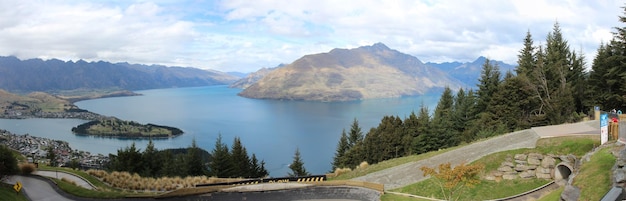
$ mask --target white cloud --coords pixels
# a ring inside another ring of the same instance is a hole
[[[545,37],[556,21],[560,22],[563,34],[573,48],[580,49],[585,52],[589,65],[600,42],[610,40],[612,27],[621,26],[617,19],[622,13],[623,2],[612,0],[587,1],[583,0],[560,0],[554,1],[522,0],[506,1],[496,0],[474,1],[470,0],[430,1],[398,0],[394,1],[366,0],[359,1],[311,0],[278,1],[268,0],[232,0],[214,1],[210,0],[158,1],[116,1],[104,3],[75,1],[14,1],[0,0],[0,19],[0,32],[0,55],[14,55],[24,58],[49,58],[124,61],[139,63],[190,66],[228,71],[253,71],[262,67],[271,67],[281,63],[289,63],[303,55],[329,51],[333,48],[351,48],[382,41],[391,48],[416,56],[425,62],[470,61],[480,56],[512,63],[516,61],[517,54],[527,30],[532,32],[536,44],[545,44]]]

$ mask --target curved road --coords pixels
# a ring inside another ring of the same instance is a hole
[[[551,137],[584,134],[599,134],[599,121],[588,121],[578,123],[539,127],[532,128],[503,135],[477,142],[425,159],[408,163],[369,174],[358,178],[354,178],[354,180],[385,184],[385,190],[389,190],[403,187],[424,180],[423,172],[419,169],[423,166],[433,166],[449,162],[454,166],[463,162],[468,163],[493,153],[509,150],[524,148],[534,148],[538,139]]]

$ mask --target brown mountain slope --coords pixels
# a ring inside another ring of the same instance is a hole
[[[418,95],[448,86],[453,89],[459,89],[463,84],[439,70],[425,65],[415,57],[390,49],[382,43],[378,43],[371,46],[365,46],[353,49],[335,49],[330,52],[304,56],[290,64],[272,71],[257,82],[240,93],[241,96],[252,98],[323,101],[343,101],[378,98],[385,98]]]

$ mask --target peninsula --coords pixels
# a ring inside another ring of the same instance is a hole
[[[121,120],[113,117],[105,118],[88,122],[72,128],[72,133],[80,135],[90,135],[106,137],[135,138],[168,138],[177,136],[183,134],[182,130],[177,128],[152,124],[142,124],[132,121]]]

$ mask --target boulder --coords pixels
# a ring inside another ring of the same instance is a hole
[[[619,169],[615,170],[613,174],[614,174],[614,178],[616,183],[625,183],[626,181],[626,171],[622,169]]]
[[[535,176],[540,179],[552,179],[551,174],[548,174],[536,172]]]
[[[491,181],[495,181],[496,179],[497,178],[493,175],[488,175],[483,178],[486,180]]]
[[[546,168],[539,166],[538,168],[537,166],[536,172],[540,174],[549,174],[549,176],[552,172],[552,169],[550,168]]]
[[[515,163],[518,164],[523,164],[523,165],[527,164],[527,161],[525,160],[515,160]]]
[[[525,160],[527,159],[527,155],[525,154],[516,154],[514,157],[515,160]]]
[[[550,157],[545,157],[541,162],[541,167],[546,168],[554,168],[556,164],[556,160],[554,158]]]
[[[514,163],[509,161],[506,161],[502,163],[501,166],[503,166],[514,167]]]
[[[491,174],[496,177],[501,177],[504,173],[499,171],[496,171]]]
[[[531,170],[526,170],[528,171],[525,171],[519,174],[519,177],[524,178],[531,178],[535,177],[535,173],[536,175],[535,171]]]
[[[527,166],[522,164],[517,164],[519,165],[516,165],[514,169],[516,170],[514,171],[521,172],[528,170],[528,167]]]
[[[533,158],[529,157],[527,161],[529,165],[539,165],[541,164],[541,160],[536,158]]]
[[[501,172],[511,172],[513,171],[512,167],[506,166],[502,166],[497,169],[497,170]]]
[[[528,154],[528,159],[534,159],[541,160],[545,157],[541,154],[535,153],[532,153]]]
[[[536,165],[528,165],[527,168],[529,170],[536,170],[538,166]]]

